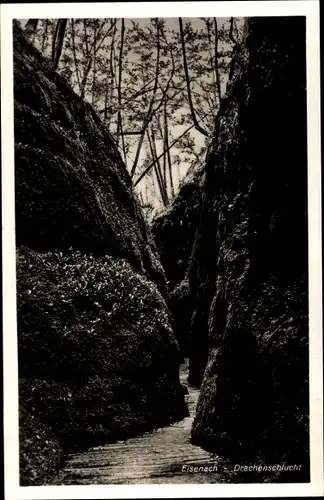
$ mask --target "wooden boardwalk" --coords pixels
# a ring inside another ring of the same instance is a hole
[[[217,471],[217,464],[210,454],[199,447],[190,444],[190,433],[199,391],[187,384],[188,363],[186,362],[180,367],[180,377],[183,384],[187,385],[189,394],[186,396],[190,415],[181,421],[174,424],[137,437],[115,443],[93,448],[85,452],[68,456],[66,466],[55,480],[55,484],[73,485],[114,484],[151,484],[216,483],[227,482],[225,478],[227,475],[222,464],[221,470]],[[187,466],[208,466],[208,472],[193,472],[182,470]]]

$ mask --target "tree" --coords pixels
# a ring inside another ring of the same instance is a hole
[[[175,195],[185,171],[182,166],[200,163],[213,132],[214,119],[225,89],[233,47],[240,43],[240,20],[235,18],[220,21],[215,18],[185,19],[172,20],[152,18],[145,20],[111,19],[28,20],[26,30],[39,50],[53,61],[54,66],[80,96],[90,102],[101,117],[113,136],[145,205],[160,204],[165,207]]]

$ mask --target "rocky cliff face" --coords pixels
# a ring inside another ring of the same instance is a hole
[[[190,379],[197,385],[203,382],[192,432],[192,442],[223,455],[238,459],[264,458],[268,464],[280,461],[303,465],[296,480],[308,480],[308,355],[307,244],[307,176],[306,107],[305,18],[252,18],[245,23],[245,42],[234,57],[228,89],[217,118],[215,136],[206,165],[206,179],[199,226],[192,254],[189,281],[195,302],[191,328],[192,347],[190,365]],[[289,482],[295,479],[289,472]]]
[[[16,219],[17,245],[26,245],[43,252],[52,249],[64,251],[71,247],[86,253],[90,252],[96,255],[110,255],[125,259],[159,285],[160,289],[165,289],[165,280],[152,237],[145,223],[141,209],[134,196],[131,180],[115,144],[91,106],[76,95],[31,45],[26,43],[24,36],[16,24],[14,30],[15,105],[16,207]]]
[[[187,173],[184,179],[178,194],[170,206],[152,221],[152,231],[161,257],[161,261],[166,273],[169,289],[173,290],[184,278],[189,265],[189,261],[193,245],[196,230],[198,226],[203,182],[204,184],[204,164]]]
[[[169,207],[152,221],[152,230],[166,275],[169,294],[169,302],[174,322],[174,330],[184,355],[188,355],[189,332],[192,310],[192,304],[189,286],[188,275],[189,263],[196,232],[198,226],[205,171],[204,164],[188,171],[177,196]]]
[[[179,378],[179,347],[170,326],[168,309],[165,302],[166,286],[164,274],[153,241],[133,192],[130,178],[113,141],[91,107],[74,94],[64,81],[26,40],[18,25],[14,23],[15,170],[16,192],[17,290],[20,395],[20,459],[22,485],[43,484],[56,472],[64,452],[122,438],[166,425],[188,415]]]

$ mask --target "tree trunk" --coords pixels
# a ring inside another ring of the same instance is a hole
[[[30,40],[32,35],[34,35],[37,29],[37,27],[39,19],[29,19],[26,24],[25,27],[25,32],[27,39],[29,39]]]
[[[188,68],[187,63],[186,52],[183,29],[182,18],[179,18],[179,23],[181,40],[183,56],[183,61],[186,80],[187,87],[187,91],[189,103],[191,113],[195,128],[201,133],[207,137],[209,137],[209,133],[202,128],[199,124],[198,120],[197,120],[193,104],[190,86],[190,82]]]
[[[164,189],[160,170],[157,163],[152,143],[152,139],[151,139],[149,130],[146,131],[146,132],[153,162],[154,162],[154,170],[157,180],[159,190],[162,202],[164,206],[166,206]]]
[[[221,98],[221,94],[220,77],[218,63],[218,32],[217,21],[215,17],[214,18],[215,38],[215,70],[217,86],[219,102],[220,104]]]
[[[67,19],[59,19],[57,22],[55,33],[53,40],[52,49],[52,62],[55,70],[59,69],[58,68],[61,55],[64,41],[64,36],[66,28],[67,23]]]
[[[92,106],[95,106],[95,97],[96,73],[96,30],[96,26],[94,23],[94,34],[93,53],[93,64],[92,87],[92,96],[91,103],[92,101]]]
[[[80,93],[81,91],[81,85],[79,71],[78,63],[76,55],[75,36],[75,30],[74,19],[71,19],[71,23],[72,43],[72,49],[75,67],[76,74],[79,90]]]
[[[118,87],[118,112],[117,135],[117,144],[119,144],[119,137],[121,134],[122,138],[122,142],[124,142],[124,138],[122,133],[122,129],[121,110],[120,112],[121,104],[121,97],[122,75],[122,67],[123,53],[124,41],[125,25],[123,17],[121,20],[121,38],[120,43],[119,60],[119,64]]]
[[[217,100],[217,89],[216,91],[217,84],[216,69],[216,65],[215,60],[213,64],[213,57],[211,51],[211,47],[212,43],[210,29],[210,23],[209,18],[206,18],[205,21],[206,26],[209,45],[209,49],[208,50],[211,63],[211,65],[214,70],[212,73],[213,85],[215,104],[216,106]]]
[[[156,25],[157,31],[157,53],[156,68],[154,88],[149,107],[146,117],[143,124],[142,130],[142,134],[138,145],[134,162],[132,167],[131,174],[132,178],[135,173],[139,158],[140,153],[142,146],[146,129],[151,119],[151,114],[153,107],[157,88],[158,84],[159,71],[160,57],[160,38],[158,21]]]
[[[42,42],[41,51],[43,55],[45,53],[45,49],[47,44],[48,36],[48,30],[49,22],[47,18],[45,21],[45,27],[43,35]]]
[[[110,70],[109,72],[110,84],[109,94],[108,91],[108,76],[107,78],[107,82],[106,97],[104,115],[107,121],[109,130],[111,123],[112,112],[110,112],[109,116],[107,115],[108,109],[107,110],[108,100],[108,94],[109,96],[109,108],[111,109],[113,99],[114,89],[115,74],[114,69],[115,45],[115,38],[117,29],[116,24],[117,20],[113,19],[111,22],[111,29],[113,29],[112,37],[110,47],[110,56],[109,60]]]
[[[175,198],[174,197],[174,187],[172,171],[172,164],[169,146],[168,133],[169,135],[168,128],[167,117],[166,100],[164,103],[164,148],[166,152],[168,161],[168,168],[170,183],[171,195],[171,199]]]

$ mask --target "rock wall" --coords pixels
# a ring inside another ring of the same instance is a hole
[[[65,452],[127,437],[179,420],[188,414],[179,377],[179,347],[170,325],[170,315],[166,302],[166,282],[153,240],[134,195],[130,178],[111,137],[89,104],[84,103],[52,69],[50,64],[26,41],[18,24],[14,22],[14,86],[17,276],[17,295],[20,419],[20,451],[21,485],[47,484],[62,462]]]
[[[172,290],[184,279],[188,267],[196,230],[198,226],[199,218],[199,212],[201,201],[202,188],[204,181],[204,165],[200,165],[199,167],[189,171],[183,181],[178,194],[169,207],[153,219],[152,224],[152,230],[154,237],[161,259],[162,264],[166,273],[169,289]]]
[[[307,172],[305,17],[286,18],[253,18],[246,21],[244,43],[234,56],[228,88],[217,118],[215,135],[206,164],[206,178],[199,225],[193,249],[189,274],[189,283],[194,302],[191,332],[190,378],[193,383],[202,386],[192,433],[192,443],[236,460],[264,459],[267,464],[284,462],[303,465],[295,478],[290,471],[288,481],[308,479],[308,363]]]
[[[189,333],[192,309],[192,305],[189,286],[188,273],[189,263],[196,232],[198,227],[203,184],[204,184],[204,164],[194,168],[190,169],[183,181],[178,194],[168,208],[152,220],[152,231],[166,276],[169,293],[169,304],[174,322],[174,330],[184,356],[188,355]]]
[[[17,245],[26,245],[43,252],[52,249],[64,251],[70,247],[100,256],[107,254],[125,259],[159,285],[161,290],[165,290],[165,278],[150,231],[145,223],[141,209],[135,198],[130,177],[112,138],[90,105],[77,96],[32,46],[27,43],[20,28],[15,23],[14,28],[15,121],[16,237]]]

